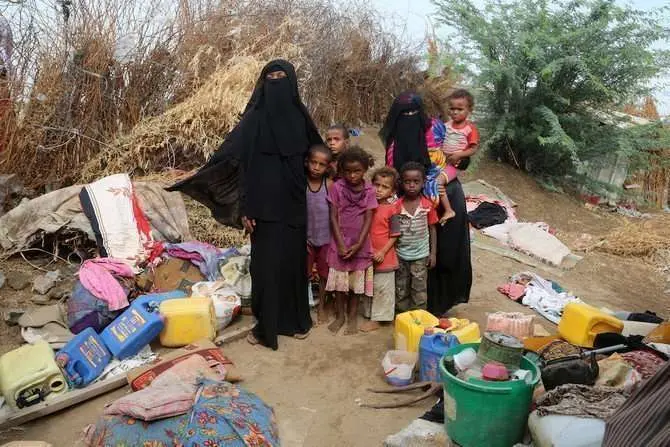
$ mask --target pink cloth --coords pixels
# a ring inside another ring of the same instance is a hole
[[[507,283],[497,287],[497,290],[501,293],[516,301],[524,296],[527,288],[523,285],[515,283]]]
[[[374,186],[366,181],[361,191],[354,191],[343,178],[334,183],[328,192],[327,198],[330,204],[338,210],[339,226],[346,246],[350,247],[356,243],[361,233],[366,212],[378,208]],[[334,235],[332,235],[327,258],[329,267],[341,272],[348,272],[365,270],[372,265],[372,254],[370,237],[366,237],[363,244],[356,254],[347,260],[340,258]]]
[[[129,305],[126,293],[122,287],[113,275],[132,278],[134,275],[132,268],[121,260],[110,258],[95,258],[97,259],[88,260],[83,263],[79,272],[79,277],[82,284],[92,295],[108,303],[110,310],[114,311],[122,309]]]

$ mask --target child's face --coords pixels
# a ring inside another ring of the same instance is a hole
[[[393,195],[394,191],[393,177],[380,176],[378,175],[373,179],[373,183],[375,187],[376,193],[376,199],[381,203],[389,199]]]
[[[347,162],[343,167],[343,171],[342,173],[345,180],[349,185],[353,186],[357,186],[361,185],[364,181],[364,175],[366,171],[362,164],[357,161]]]
[[[313,179],[319,179],[323,177],[326,173],[329,166],[330,161],[330,157],[323,153],[319,152],[315,152],[310,154],[307,161],[308,176]]]
[[[424,185],[424,177],[421,171],[415,170],[407,170],[402,175],[402,184],[405,196],[412,199],[417,197],[420,195]]]
[[[471,111],[467,98],[454,98],[449,100],[449,116],[454,122],[459,123],[465,121],[468,117]]]
[[[349,142],[345,137],[341,129],[332,129],[327,131],[326,137],[326,141],[327,145],[334,155],[338,155],[342,152],[347,149]]]

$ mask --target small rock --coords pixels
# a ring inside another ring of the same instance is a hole
[[[18,291],[26,288],[30,284],[30,280],[29,276],[23,273],[19,272],[11,272],[6,274],[7,280],[7,284],[13,289]]]
[[[407,427],[394,435],[387,437],[384,443],[384,447],[399,447],[410,446],[433,447],[441,447],[449,445],[449,440],[445,432],[443,424],[435,423],[420,419],[416,419]]]
[[[5,275],[1,272],[0,273],[0,288],[1,290],[6,281],[6,279]]]
[[[32,295],[34,296],[30,299],[34,304],[45,305],[50,304],[50,299],[48,296],[44,295]]]
[[[8,326],[14,326],[18,325],[18,321],[21,316],[26,312],[21,309],[10,309],[3,312],[3,319]]]
[[[58,285],[47,292],[49,293],[45,294],[51,299],[55,300],[59,300],[70,296],[72,290],[66,286],[62,285]]]
[[[34,291],[41,295],[46,295],[56,284],[60,278],[60,270],[56,270],[47,273],[43,276],[36,278],[33,283],[33,291]]]

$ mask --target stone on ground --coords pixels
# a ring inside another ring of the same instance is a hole
[[[416,419],[408,426],[399,432],[386,438],[384,443],[384,447],[442,447],[449,446],[450,442],[445,432],[444,425],[442,424],[431,422],[421,419]]]

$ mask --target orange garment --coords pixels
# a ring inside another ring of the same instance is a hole
[[[373,253],[377,252],[388,242],[391,237],[400,237],[400,224],[398,215],[399,209],[396,204],[385,203],[387,204],[380,204],[378,208],[374,211],[370,231],[370,237],[373,250]],[[398,269],[398,260],[395,247],[392,247],[385,255],[383,262],[375,265],[375,272],[389,272]]]

